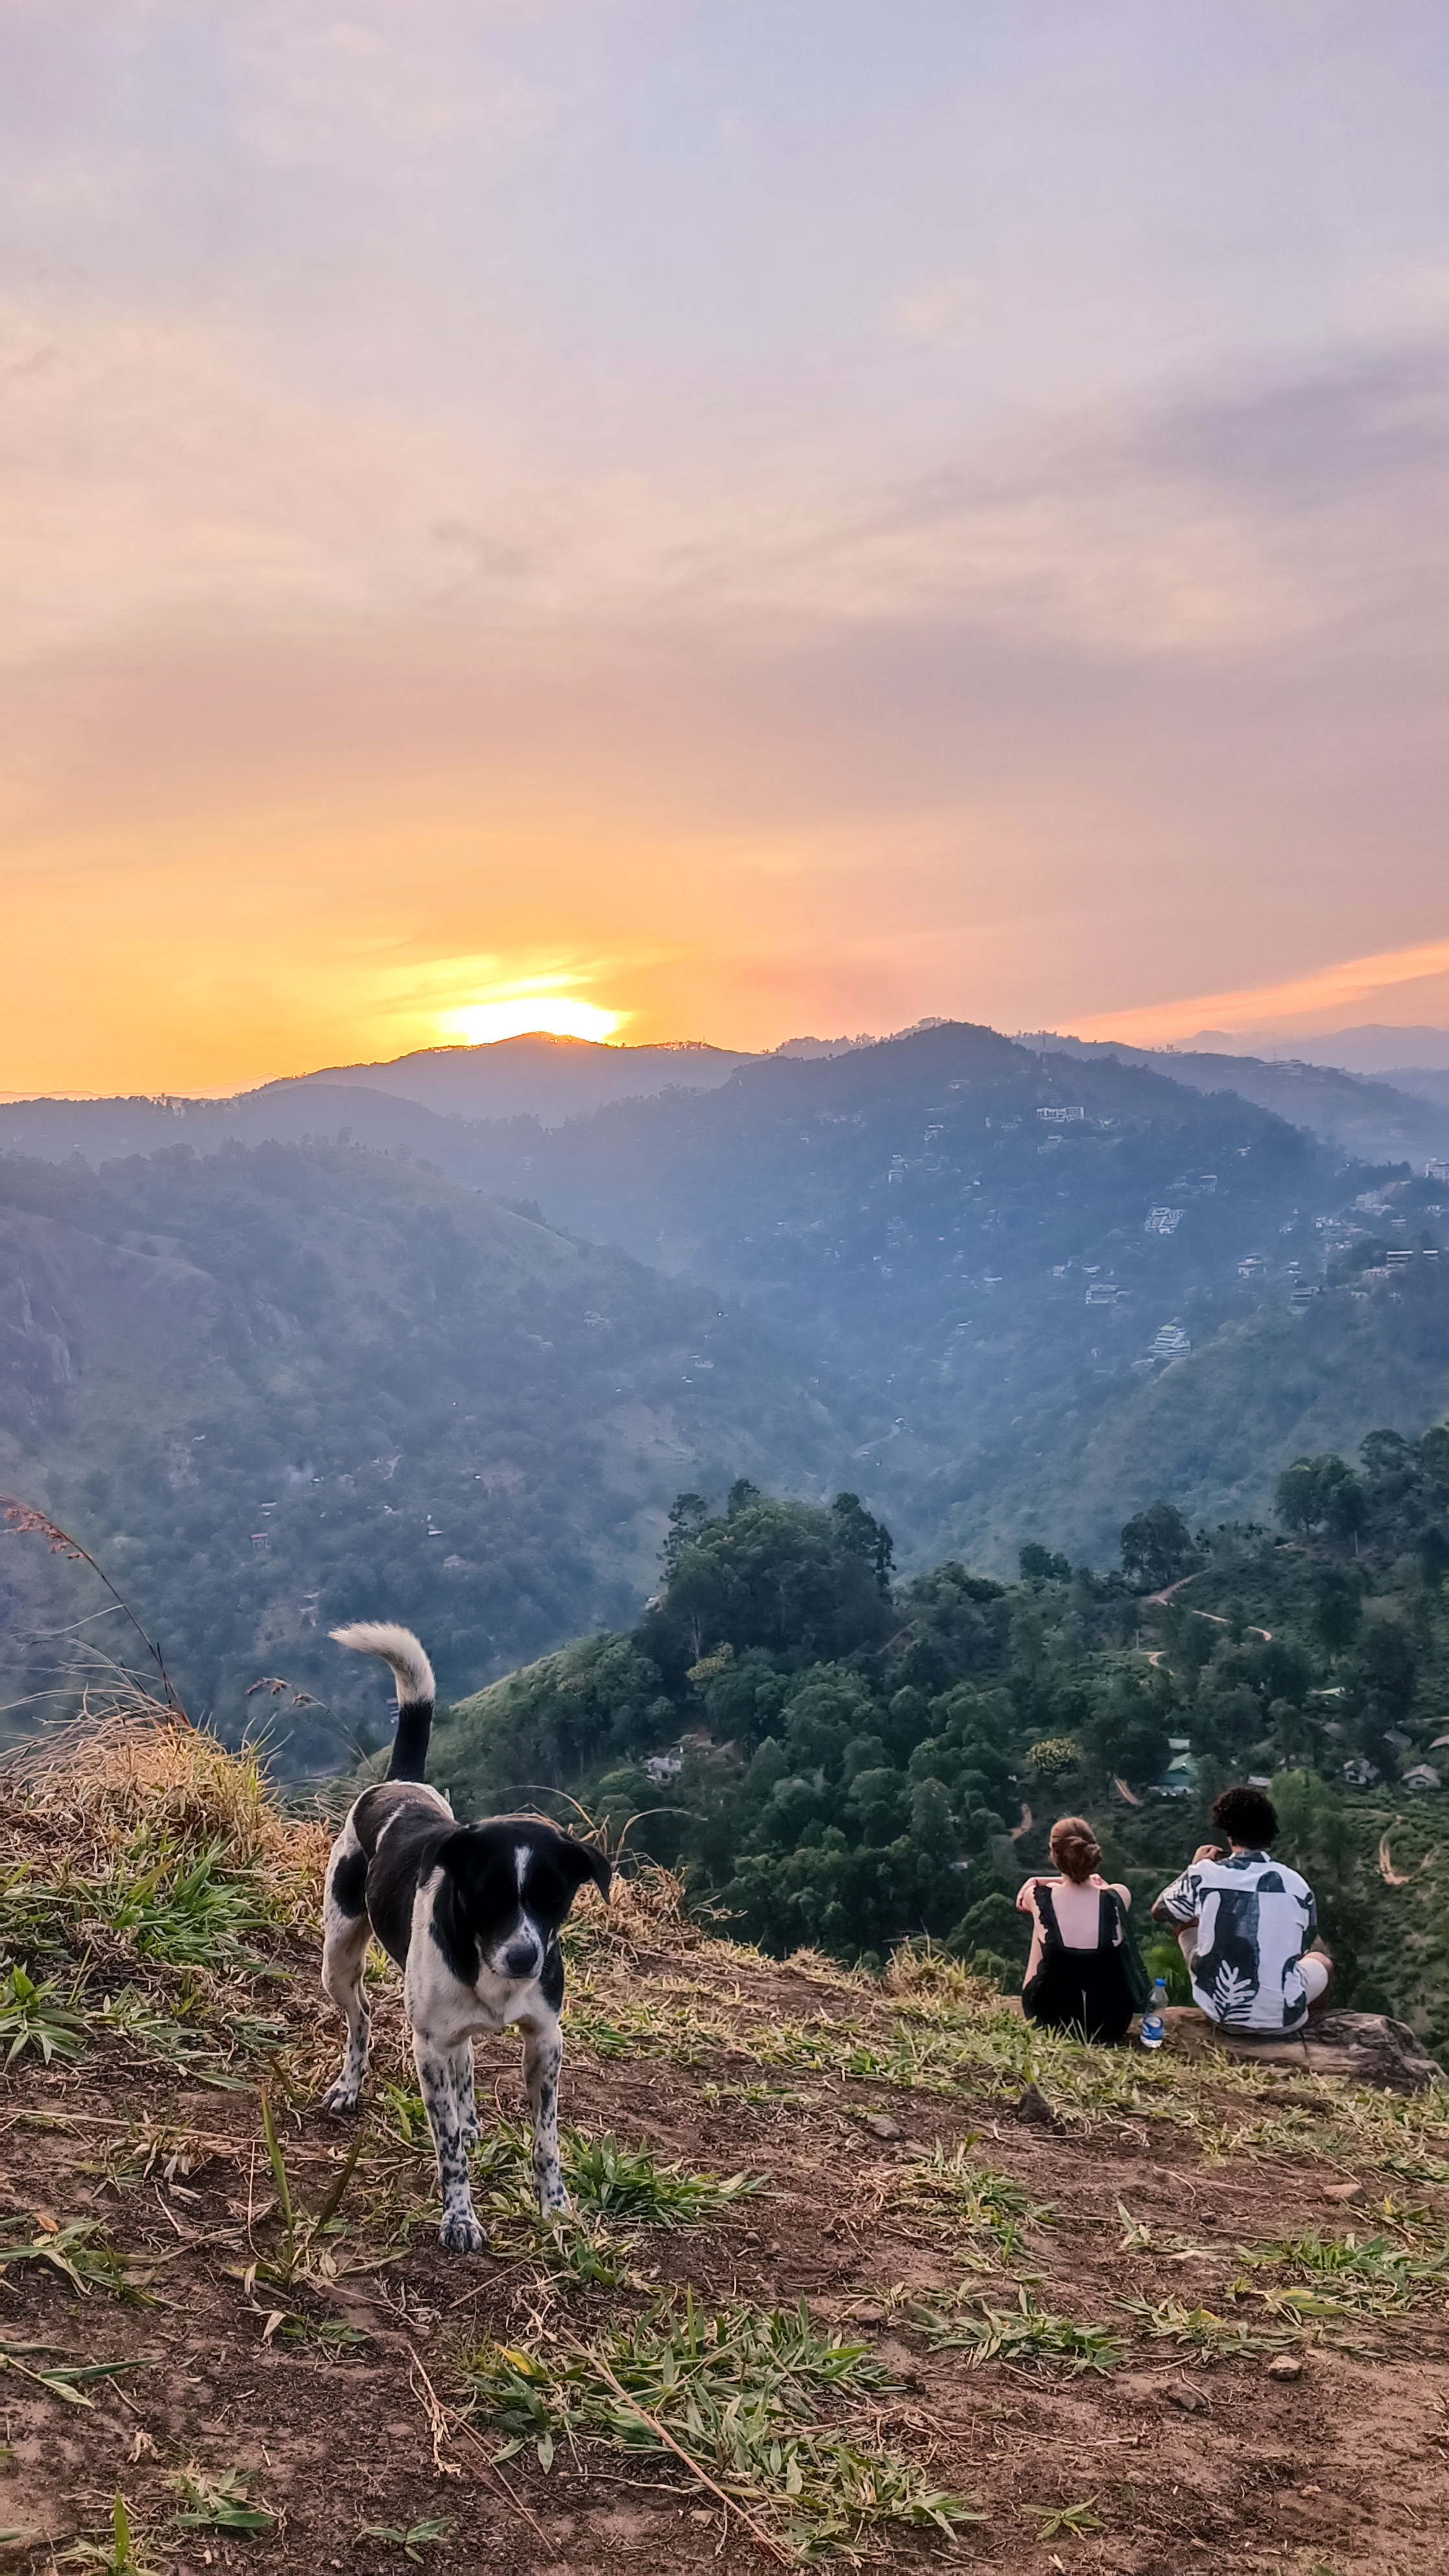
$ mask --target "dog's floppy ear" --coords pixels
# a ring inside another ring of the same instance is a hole
[[[572,1892],[576,1893],[587,1879],[592,1879],[607,1902],[612,1876],[610,1863],[602,1850],[590,1844],[578,1841],[560,1831],[557,1835],[557,1858],[560,1866],[572,1883]]]

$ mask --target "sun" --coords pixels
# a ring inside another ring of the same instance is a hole
[[[520,998],[467,1005],[441,1014],[437,1025],[447,1038],[473,1045],[486,1044],[535,1032],[601,1042],[620,1026],[624,1014],[562,996],[542,994]]]

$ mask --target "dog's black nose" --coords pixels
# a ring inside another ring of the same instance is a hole
[[[517,1942],[509,1945],[503,1954],[503,1968],[508,1975],[516,1977],[528,1976],[535,1972],[538,1965],[538,1952],[533,1942]]]

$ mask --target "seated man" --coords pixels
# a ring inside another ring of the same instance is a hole
[[[1230,1840],[1226,1856],[1219,1845],[1201,1845],[1187,1869],[1153,1904],[1153,1916],[1174,1924],[1188,1966],[1195,2005],[1214,2023],[1245,2035],[1278,2036],[1301,2029],[1309,2012],[1321,2004],[1332,1967],[1327,1954],[1312,1944],[1317,1922],[1314,1894],[1301,1876],[1268,1856],[1279,1827],[1273,1802],[1258,1788],[1236,1785],[1223,1791],[1213,1805],[1211,1818]]]

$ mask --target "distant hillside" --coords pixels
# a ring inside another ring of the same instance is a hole
[[[140,1097],[108,1100],[40,1099],[0,1104],[0,1149],[59,1159],[77,1150],[92,1162],[187,1141],[203,1152],[232,1137],[245,1142],[332,1140],[345,1128],[344,1141],[432,1154],[450,1169],[468,1166],[467,1141],[457,1122],[531,1116],[547,1127],[613,1100],[714,1087],[754,1057],[696,1043],[633,1048],[537,1034],[495,1043],[424,1050],[378,1064],[345,1066],[276,1081],[226,1100]]]
[[[680,1484],[761,1471],[805,1487],[836,1478],[869,1417],[835,1412],[732,1301],[649,1272],[406,1166],[355,1151],[269,1147],[197,1158],[187,1150],[86,1170],[0,1160],[0,1487],[42,1503],[103,1560],[161,1640],[185,1696],[233,1728],[262,1709],[296,1732],[295,1760],[334,1760],[346,1749],[327,1717],[292,1709],[294,1687],[353,1716],[372,1700],[324,1639],[329,1622],[366,1613],[404,1619],[427,1634],[446,1690],[458,1691],[585,1626],[631,1615],[650,1580],[667,1500]],[[25,1639],[62,1624],[37,1541],[7,1536],[0,1544],[6,1702],[46,1686],[71,1646]],[[287,1678],[275,1704],[245,1695],[264,1674]]]
[[[1393,1078],[1403,1091],[1417,1095],[1435,1105],[1449,1126],[1449,1070],[1435,1070],[1411,1066],[1397,1070]]]
[[[313,1388],[333,1473],[383,1452],[367,1417],[414,1386],[412,1345],[427,1343],[465,1421],[499,1382],[533,1407],[527,1490],[542,1501],[525,1544],[535,1571],[507,1597],[458,1570],[426,1594],[458,1641],[454,1688],[602,1618],[631,1614],[646,1589],[665,1486],[693,1480],[716,1498],[741,1471],[814,1494],[833,1481],[888,1516],[907,1566],[953,1551],[986,1572],[1009,1571],[1027,1539],[1103,1562],[1125,1515],[1161,1493],[1205,1521],[1262,1515],[1278,1468],[1300,1448],[1352,1447],[1377,1422],[1421,1433],[1449,1401],[1449,1264],[1436,1261],[1449,1191],[1392,1167],[1367,1170],[1241,1094],[1175,1079],[1184,1059],[1123,1063],[1113,1050],[1050,1054],[959,1024],[826,1056],[755,1060],[712,1090],[621,1102],[564,1123],[461,1120],[361,1086],[288,1084],[238,1103],[31,1103],[7,1112],[53,1161],[30,1164],[24,1202],[145,1262],[173,1242],[250,1359],[227,1383],[232,1440],[251,1406],[268,1428],[208,1563],[225,1615],[184,1608],[180,1635],[223,1638],[188,1687],[238,1713],[234,1687],[271,1582],[254,1503],[294,1509],[276,1475],[306,1463],[267,1410],[281,1381]],[[110,1272],[77,1256],[60,1298],[21,1264],[5,1312],[32,1321],[0,1339],[0,1404],[28,1446],[26,1477],[115,1496],[91,1528],[132,1530],[149,1565],[151,1524],[119,1464],[173,1400],[146,1324],[110,1329]],[[513,1328],[492,1296],[464,1300],[472,1341],[453,1358],[456,1318],[406,1228],[414,1205],[546,1256],[543,1298],[594,1263],[626,1285],[580,1306],[629,1316],[629,1369],[611,1372],[601,1333],[532,1319],[527,1370],[515,1373]],[[636,1400],[670,1424],[661,1448],[642,1436],[638,1519],[620,1512],[613,1467],[572,1468],[576,1423],[626,1453],[634,1433],[597,1425]],[[60,1344],[91,1353],[79,1390],[32,1422],[52,1307]],[[502,1489],[488,1546],[426,1544],[422,1560],[490,1564],[511,1545]],[[288,1303],[300,1250],[314,1251],[333,1289],[323,1304]],[[182,1319],[173,1357],[182,1383],[212,1325],[197,1307]],[[452,1467],[414,1496],[442,1530]],[[83,1132],[91,1154],[133,1157],[95,1177],[70,1159]],[[246,1220],[214,1222],[228,1188],[247,1200]],[[745,1339],[716,1351],[721,1309]],[[186,1591],[172,1569],[162,1609]]]
[[[1305,1317],[1294,1306],[1355,1247],[1437,1241],[1445,1192],[1397,1177],[1366,1189],[1372,1176],[1242,1094],[1179,1081],[1180,1060],[1123,1063],[1112,1049],[1044,1054],[983,1030],[955,1024],[819,1063],[763,1061],[709,1094],[616,1105],[548,1133],[530,1121],[478,1132],[479,1167],[494,1187],[533,1195],[552,1218],[682,1275],[732,1287],[800,1354],[802,1371],[841,1370],[888,1415],[883,1438],[861,1445],[850,1480],[890,1517],[914,1561],[951,1546],[998,1570],[1034,1535],[1100,1559],[1125,1512],[1161,1490],[1207,1518],[1260,1509],[1282,1459],[1308,1438],[1351,1446],[1378,1419],[1418,1432],[1439,1415],[1449,1383],[1449,1281],[1423,1275],[1406,1307],[1401,1284],[1340,1285]],[[1184,1333],[1194,1356],[1184,1372],[1162,1330]]]
[[[469,1180],[476,1157],[470,1149],[471,1130],[461,1121],[442,1116],[413,1101],[379,1091],[310,1079],[274,1084],[230,1100],[135,1097],[95,1100],[38,1099],[0,1104],[0,1152],[60,1163],[77,1156],[94,1167],[123,1158],[187,1148],[198,1154],[213,1154],[224,1144],[304,1143],[358,1145],[404,1159],[422,1159],[458,1178]]]
[[[422,1050],[382,1063],[323,1069],[307,1080],[327,1085],[356,1085],[414,1100],[435,1112],[482,1120],[531,1115],[547,1126],[617,1099],[653,1096],[668,1088],[712,1089],[753,1057],[696,1042],[657,1046],[614,1045],[539,1033],[487,1044]]]
[[[1052,1036],[1040,1042],[1050,1051],[1087,1061],[1107,1052],[1126,1062],[1149,1066],[1202,1092],[1232,1090],[1354,1156],[1372,1162],[1407,1161],[1422,1173],[1426,1161],[1449,1155],[1449,1078],[1410,1071],[1379,1080],[1315,1060],[1276,1060],[1189,1050],[1140,1051],[1117,1044],[1102,1046]]]
[[[1368,1024],[1294,1040],[1291,1053],[1316,1064],[1329,1065],[1406,1084],[1410,1072],[1439,1070],[1449,1074],[1449,1029],[1431,1025]],[[1289,1047],[1273,1045],[1264,1050],[1269,1057],[1288,1055]]]

